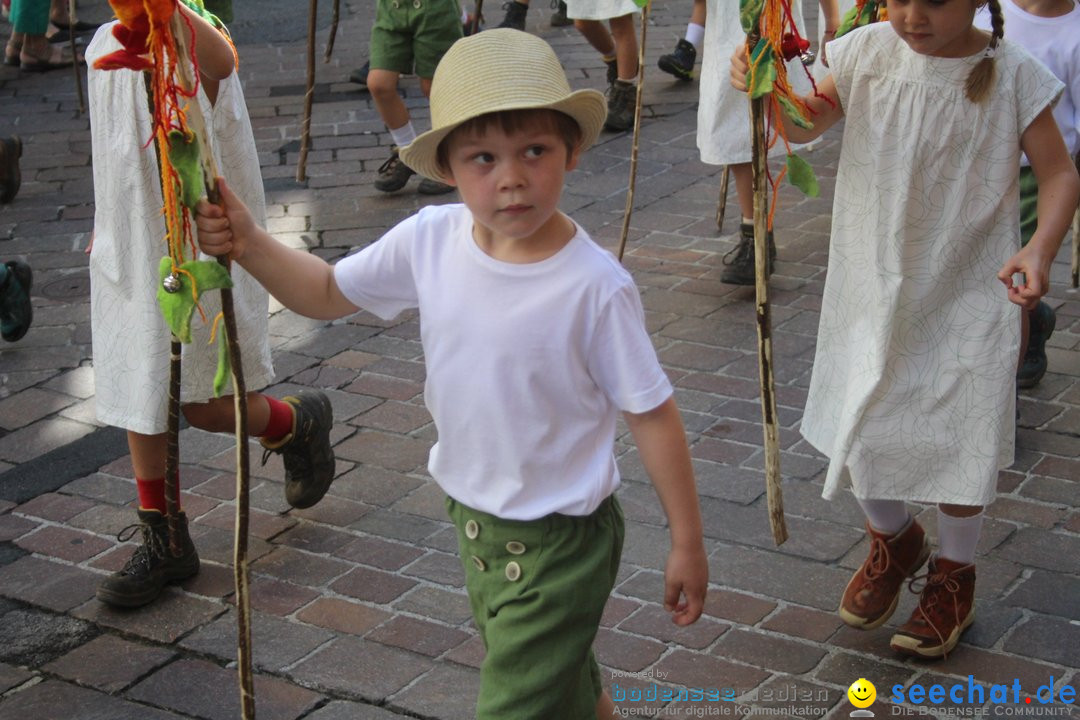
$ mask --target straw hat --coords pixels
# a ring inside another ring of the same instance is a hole
[[[457,40],[445,54],[438,65],[433,77],[430,100],[433,129],[420,135],[400,152],[401,159],[416,172],[431,179],[443,176],[436,161],[436,151],[441,141],[461,123],[487,113],[520,109],[553,109],[571,116],[581,128],[583,151],[596,140],[606,118],[606,100],[600,92],[590,89],[571,92],[565,73],[553,50],[544,40],[525,32],[500,27]]]

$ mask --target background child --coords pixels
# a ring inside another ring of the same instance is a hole
[[[1075,157],[1080,145],[1078,138],[1080,131],[1080,6],[1073,0],[1001,0],[1006,34],[1009,40],[1022,46],[1043,63],[1064,83],[1065,88],[1053,110],[1053,115],[1070,154]],[[1047,369],[1046,343],[1056,324],[1055,310],[1041,300],[1034,309],[1023,313],[1022,353],[1017,375],[1017,385],[1022,388],[1031,388],[1038,384]],[[1026,245],[1036,228],[1038,186],[1025,154],[1021,159],[1020,178],[1020,216],[1021,244]],[[985,9],[976,14],[975,26],[985,29],[991,28],[991,16]]]
[[[413,169],[401,162],[399,153],[417,137],[409,111],[398,91],[398,82],[401,74],[414,72],[420,79],[420,88],[426,98],[430,95],[431,79],[442,56],[454,41],[462,36],[460,7],[455,0],[425,0],[421,5],[395,0],[378,0],[375,23],[372,27],[366,85],[379,114],[392,136],[393,145],[390,158],[379,168],[375,188],[384,192],[394,192],[403,188],[414,173]],[[451,192],[454,188],[430,178],[423,178],[417,192],[433,195]]]
[[[724,257],[721,281],[729,284],[754,285],[753,200],[751,157],[752,153],[749,105],[744,95],[733,90],[725,75],[729,62],[730,48],[746,41],[740,21],[738,4],[724,0],[708,0],[705,24],[706,29],[700,76],[700,98],[698,114],[697,140],[701,161],[709,164],[730,166],[741,216],[738,245]],[[795,92],[810,93],[811,86],[798,57],[787,63],[789,79]],[[793,17],[803,34],[802,2],[792,3]],[[831,19],[836,17],[835,0],[818,0]],[[770,255],[767,267],[770,273],[776,253],[775,243],[770,230],[768,241]],[[773,148],[773,153],[782,153],[784,149],[781,142]]]
[[[156,598],[166,583],[190,577],[198,571],[198,556],[187,532],[186,517],[181,514],[183,554],[178,559],[169,554],[165,518],[166,421],[170,336],[156,298],[159,260],[166,254],[163,206],[155,146],[146,144],[153,134],[144,73],[127,70],[94,70],[93,61],[121,48],[111,23],[99,29],[87,50],[91,65],[88,78],[95,194],[94,240],[90,256],[92,337],[98,419],[126,429],[139,496],[139,516],[143,541],[123,569],[106,579],[97,590],[100,600],[114,605],[139,606]],[[230,42],[197,11],[180,6],[197,31],[194,43],[202,78],[197,100],[205,117],[219,165],[261,218],[265,207],[258,159]],[[320,500],[333,478],[334,460],[328,439],[333,416],[325,394],[305,392],[281,401],[258,393],[249,394],[249,428],[270,451],[283,453],[286,467],[286,499],[294,506],[307,507]],[[192,342],[183,347],[181,400],[185,417],[195,427],[217,432],[234,431],[233,397],[212,398],[217,348],[209,342],[210,326],[193,321]],[[268,295],[241,268],[233,267],[234,299],[247,387],[261,388],[273,380],[267,331]],[[219,312],[219,294],[207,293],[201,300],[208,318]]]
[[[495,29],[458,41],[440,63],[432,88],[433,130],[420,136],[402,155],[419,172],[439,176],[457,187],[465,204],[429,206],[389,231],[382,239],[331,267],[323,259],[276,244],[226,187],[224,209],[201,202],[197,219],[200,245],[209,254],[230,254],[289,307],[310,317],[340,318],[362,307],[386,319],[409,307],[419,307],[427,372],[425,399],[438,433],[427,468],[448,496],[448,510],[457,528],[473,615],[486,647],[477,718],[610,718],[615,706],[601,689],[599,669],[590,649],[619,565],[623,533],[622,513],[613,494],[620,481],[612,450],[618,413],[621,409],[670,522],[672,546],[666,569],[665,606],[680,626],[695,622],[702,610],[708,574],[695,486],[681,418],[646,331],[638,292],[629,274],[557,207],[566,173],[598,135],[604,119],[604,98],[594,90],[572,92],[552,48],[536,37],[510,29]]]
[[[567,0],[567,12],[577,29],[600,54],[607,67],[608,98],[606,128],[618,132],[633,129],[636,100],[639,50],[633,17],[641,11],[632,0]]]
[[[936,658],[950,652],[973,619],[974,555],[981,528],[983,506],[992,500],[999,470],[1013,462],[1015,426],[1013,382],[1021,326],[1014,304],[1030,309],[1046,291],[1050,266],[1076,207],[1080,181],[1050,112],[1062,83],[1018,45],[1003,40],[999,0],[988,0],[994,31],[990,37],[973,26],[976,0],[889,0],[889,21],[866,26],[828,44],[831,74],[818,87],[830,100],[806,98],[815,113],[812,130],[800,130],[784,118],[791,139],[808,142],[846,116],[837,176],[829,260],[814,367],[802,427],[803,436],[831,459],[823,495],[831,499],[848,482],[866,515],[871,553],[845,589],[839,611],[846,624],[863,629],[877,628],[893,614],[904,579],[919,570],[929,554],[924,532],[903,502],[937,502],[939,547],[930,564],[917,608],[890,640],[895,651]],[[1019,250],[1017,173],[1023,149],[1039,182],[1038,226],[1028,245]],[[746,61],[744,48],[732,58],[732,85],[745,90]],[[1023,272],[1027,283],[1014,285],[1013,275]]]

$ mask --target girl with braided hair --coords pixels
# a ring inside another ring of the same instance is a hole
[[[1050,265],[1066,232],[1080,192],[1080,180],[1051,113],[1063,84],[1020,46],[1004,39],[1000,0],[985,0],[993,20],[991,34],[972,25],[980,0],[887,0],[887,19],[855,30],[828,44],[830,74],[819,85],[820,94],[804,98],[814,112],[812,128],[803,129],[783,118],[790,141],[809,142],[846,117],[837,174],[829,256],[815,361],[801,430],[809,442],[831,459],[822,494],[832,500],[849,484],[867,519],[870,553],[844,590],[838,611],[847,624],[866,631],[883,625],[895,611],[904,582],[928,562],[916,609],[890,640],[894,651],[929,658],[947,655],[974,618],[975,556],[984,505],[992,501],[999,471],[1013,463],[1015,438],[1014,376],[1020,340],[1020,310],[1033,308],[1047,291]],[[1018,172],[1023,151],[1038,181],[1037,227],[1027,245],[1020,248]],[[932,555],[924,530],[904,502],[937,504],[938,548]],[[732,84],[745,90],[747,65],[744,49],[732,58]]]

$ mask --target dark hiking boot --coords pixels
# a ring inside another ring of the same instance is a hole
[[[0,203],[9,203],[14,199],[20,188],[21,182],[20,159],[22,152],[22,142],[17,136],[0,139]]]
[[[1047,371],[1048,362],[1045,350],[1046,343],[1053,332],[1056,324],[1056,315],[1053,309],[1041,300],[1033,311],[1029,312],[1029,336],[1027,348],[1023,361],[1017,373],[1017,387],[1022,388],[1030,388],[1036,386]]]
[[[378,177],[374,184],[375,188],[383,192],[394,192],[402,189],[414,173],[400,158],[398,148],[394,145],[390,158],[378,168]]]
[[[740,235],[739,244],[725,255],[722,260],[724,267],[721,273],[721,282],[729,284],[752,286],[756,284],[754,241],[754,229],[752,224],[740,224]],[[768,230],[767,237],[769,251],[766,269],[766,278],[771,274],[776,255],[776,248],[773,232]]]
[[[688,81],[692,79],[697,53],[692,43],[683,39],[678,41],[673,53],[662,55],[658,60],[658,67],[663,71],[681,80]]]
[[[457,188],[453,186],[427,177],[423,177],[417,187],[417,192],[424,195],[440,195],[452,192]]]
[[[367,80],[370,69],[370,60],[361,67],[353,71],[350,75],[350,81],[359,85],[360,89],[367,90]]]
[[[617,80],[608,89],[608,110],[605,122],[605,128],[611,131],[621,132],[632,129],[634,124],[636,97],[637,88],[635,84]]]
[[[568,17],[566,3],[562,0],[556,0],[556,3],[552,5],[555,12],[551,15],[550,24],[553,27],[566,27],[574,24],[574,21]]]
[[[118,534],[118,540],[127,541],[137,532],[142,532],[142,544],[138,546],[122,569],[112,574],[99,585],[96,594],[99,600],[112,606],[130,608],[143,606],[155,600],[167,584],[184,580],[198,574],[200,565],[198,555],[190,537],[185,513],[179,512],[179,535],[177,539],[180,555],[175,558],[170,551],[167,517],[159,511],[139,509],[138,513],[139,523],[127,527]]]
[[[282,454],[285,470],[285,496],[288,503],[295,508],[307,508],[316,504],[324,496],[333,480],[335,471],[335,458],[329,438],[333,422],[332,408],[328,397],[322,391],[303,391],[294,396],[286,396],[281,400],[294,408],[292,431],[277,440],[259,439],[265,449],[262,461],[264,465],[271,453]]]
[[[503,28],[511,28],[521,31],[525,30],[526,17],[529,6],[511,0],[503,6],[506,11],[504,18],[498,27]]]

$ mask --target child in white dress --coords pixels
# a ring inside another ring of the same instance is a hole
[[[170,334],[157,301],[159,260],[167,253],[162,194],[152,126],[144,73],[129,69],[104,70],[93,67],[96,61],[123,48],[111,23],[100,27],[87,49],[95,202],[94,236],[90,255],[92,340],[98,419],[126,430],[139,499],[139,523],[143,540],[124,568],[105,579],[98,590],[99,600],[127,608],[147,604],[157,597],[165,585],[198,573],[199,559],[188,533],[186,516],[181,512],[181,557],[166,552],[165,477]],[[235,73],[233,49],[225,34],[198,10],[179,5],[191,24],[201,80],[197,97],[222,171],[262,218],[266,212],[256,149],[240,82]],[[286,467],[286,499],[295,507],[308,507],[322,498],[333,477],[334,461],[328,437],[333,415],[324,393],[304,392],[280,400],[261,393],[249,393],[249,429],[270,451],[283,453]],[[210,326],[197,320],[192,323],[192,342],[183,346],[181,393],[182,410],[190,425],[210,431],[231,432],[235,427],[232,396],[214,398],[213,379],[217,362],[217,344],[209,344]],[[232,268],[234,301],[246,386],[261,389],[273,380],[267,326],[268,294],[239,267]],[[201,301],[206,317],[215,317],[220,306],[217,292],[205,294]]]
[[[1047,291],[1049,269],[1076,206],[1080,182],[1050,111],[1063,85],[1022,48],[1003,39],[999,0],[988,0],[995,28],[991,35],[972,26],[977,0],[889,0],[889,20],[856,30],[828,45],[831,74],[818,87],[834,104],[810,96],[814,127],[805,131],[784,120],[790,139],[806,143],[846,117],[836,183],[829,262],[815,361],[801,432],[830,459],[823,495],[831,499],[848,483],[866,514],[871,553],[845,589],[839,611],[846,624],[863,629],[878,628],[893,614],[903,583],[930,558],[926,581],[912,617],[891,637],[894,650],[927,658],[947,655],[973,620],[974,560],[984,505],[993,500],[998,471],[1013,462],[1015,424],[1013,383],[1020,332],[1019,308],[1032,308]],[[1018,173],[1021,151],[1026,153],[1039,183],[1038,226],[1030,242],[1021,250],[1018,229]],[[938,504],[939,549],[931,558],[924,531],[906,509],[905,500]],[[745,90],[745,51],[732,57],[731,84]]]

